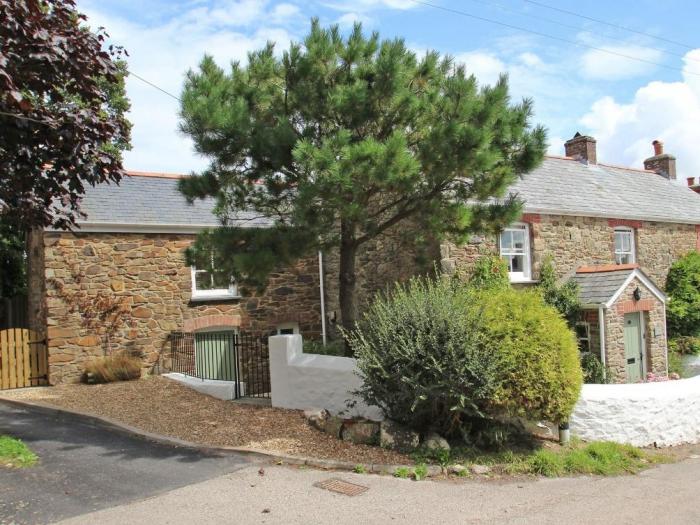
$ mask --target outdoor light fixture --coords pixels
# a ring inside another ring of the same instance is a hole
[[[639,287],[635,287],[637,288],[633,291],[633,297],[635,301],[639,301],[641,299],[642,293]]]

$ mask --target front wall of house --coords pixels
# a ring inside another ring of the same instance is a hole
[[[557,274],[561,277],[572,274],[579,266],[614,264],[614,230],[617,225],[627,225],[635,227],[635,239],[637,254],[637,261],[646,274],[659,286],[663,287],[669,268],[674,261],[698,246],[698,232],[694,225],[662,223],[644,221],[634,222],[600,218],[526,214],[522,220],[530,225],[533,278],[537,280],[542,262],[546,257],[551,256]],[[462,246],[444,242],[441,248],[442,268],[449,272],[459,269],[469,270],[479,256],[485,253],[498,253],[497,239],[493,236],[474,236],[470,242]]]
[[[128,325],[119,327],[110,338],[111,349],[133,349],[143,352],[149,365],[155,364],[167,349],[167,337],[173,331],[191,330],[221,323],[231,327],[237,326],[243,331],[267,333],[283,322],[297,322],[304,337],[318,337],[320,330],[320,307],[318,266],[315,258],[303,259],[293,267],[272,274],[265,293],[238,300],[191,302],[191,269],[185,264],[184,249],[193,242],[195,236],[174,234],[96,234],[45,233],[44,240],[46,303],[46,317],[49,350],[50,382],[55,383],[78,380],[86,360],[104,353],[106,337],[103,328],[88,327],[76,304],[85,298],[104,309],[116,301],[126,300]]]
[[[666,376],[667,368],[667,353],[665,315],[664,304],[642,283],[635,279],[625,288],[616,302],[606,312],[605,334],[606,346],[606,365],[610,379],[614,382],[621,383],[626,382],[626,360],[624,344],[624,314],[638,311],[644,312],[644,324],[645,338],[644,342],[646,353],[645,358],[647,371]],[[641,299],[636,302],[633,297],[633,292],[638,286],[641,291]]]

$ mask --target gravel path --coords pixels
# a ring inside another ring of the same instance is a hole
[[[3,397],[36,401],[61,408],[73,409],[116,420],[146,431],[170,436],[205,445],[249,447],[276,453],[371,464],[402,464],[411,463],[410,459],[398,453],[376,447],[357,445],[341,441],[310,427],[299,411],[249,405],[220,400],[194,391],[174,381],[157,376],[145,379],[101,385],[88,385],[76,384],[15,390],[2,392]]]

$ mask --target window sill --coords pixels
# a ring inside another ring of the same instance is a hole
[[[192,295],[190,301],[193,302],[221,301],[237,300],[242,298],[240,295],[226,294],[213,294],[211,295]]]
[[[539,283],[539,280],[529,279],[515,279],[511,278],[509,280],[511,284],[535,284]]]

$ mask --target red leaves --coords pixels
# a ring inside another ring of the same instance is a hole
[[[0,200],[4,205],[3,214],[10,215],[25,226],[50,226],[69,229],[80,216],[79,204],[85,183],[92,185],[109,180],[117,182],[124,173],[114,145],[128,143],[130,125],[121,114],[105,110],[112,85],[121,82],[118,68],[110,56],[121,56],[122,48],[101,49],[107,33],[102,30],[95,34],[80,28],[86,17],[76,12],[74,0],[0,0],[0,105]]]

